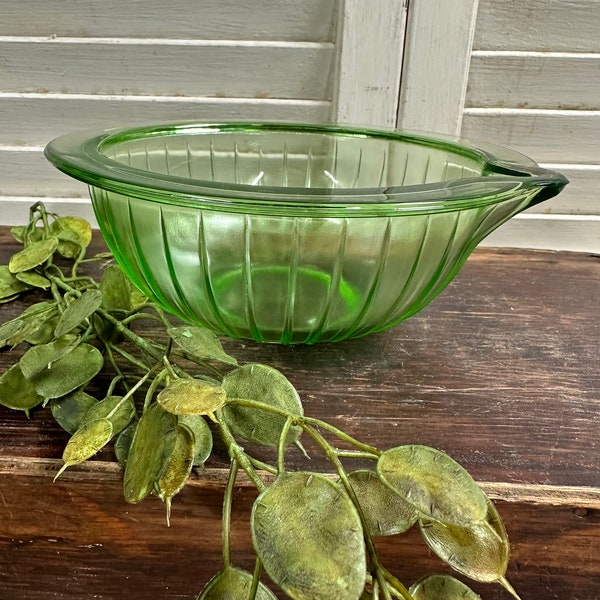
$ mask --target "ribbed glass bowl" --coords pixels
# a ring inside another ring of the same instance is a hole
[[[415,134],[331,126],[263,123],[194,124],[186,123],[68,135],[50,142],[45,156],[62,171],[89,184],[96,217],[109,247],[129,277],[144,293],[181,319],[232,337],[283,343],[310,343],[362,336],[389,328],[423,308],[451,281],[476,245],[494,229],[520,211],[557,194],[568,181],[560,174],[539,168],[532,160],[506,149]]]

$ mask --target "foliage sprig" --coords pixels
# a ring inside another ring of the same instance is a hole
[[[38,406],[49,406],[56,421],[71,435],[63,453],[63,465],[57,474],[92,457],[111,443],[124,472],[124,499],[134,504],[153,494],[165,503],[169,523],[172,500],[183,487],[195,467],[202,467],[213,451],[213,433],[218,432],[227,448],[231,465],[223,502],[223,569],[207,583],[197,600],[249,599],[270,600],[277,597],[264,582],[263,573],[288,597],[298,600],[393,600],[473,600],[480,598],[466,584],[449,575],[429,575],[407,588],[381,562],[374,540],[379,536],[398,535],[417,525],[431,550],[462,575],[477,581],[500,583],[515,599],[519,597],[506,579],[510,545],[497,509],[468,473],[448,455],[427,446],[408,445],[382,450],[356,439],[328,423],[305,415],[298,393],[283,373],[263,364],[238,364],[210,331],[199,327],[172,323],[161,308],[140,294],[107,253],[86,257],[93,230],[84,219],[57,216],[38,203],[31,207],[29,224],[10,230],[23,247],[0,270],[0,302],[9,302],[37,289],[47,297],[27,307],[19,316],[0,324],[0,349],[21,348],[18,361],[0,376],[0,404],[27,413]],[[231,510],[238,471],[243,470],[259,492],[249,518],[256,560],[252,573],[233,565],[231,547]],[[332,474],[290,469],[287,455],[292,444],[301,447],[302,435],[331,463]],[[93,396],[99,373],[111,370],[114,376],[101,399]],[[103,264],[100,281],[81,273],[81,267],[93,260]],[[241,445],[272,447],[272,459],[266,461]],[[152,340],[132,329],[143,320],[152,321]]]

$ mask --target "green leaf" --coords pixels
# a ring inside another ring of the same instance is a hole
[[[49,236],[48,238],[35,242],[13,255],[10,259],[8,267],[10,272],[14,274],[32,269],[42,264],[52,257],[58,246],[58,239],[54,236]]]
[[[204,417],[196,415],[184,415],[178,417],[178,424],[188,427],[191,431],[194,437],[194,455],[193,466],[203,466],[206,461],[209,457],[212,451],[213,445],[213,440],[211,431]]]
[[[24,341],[28,341],[28,343],[39,343],[52,317],[56,316],[56,305],[53,303],[39,303],[27,309],[17,318],[0,325],[0,348],[6,345],[15,346]],[[41,304],[51,307],[36,308]],[[42,343],[46,343],[49,340],[43,340]],[[53,339],[53,330],[50,335]]]
[[[132,309],[131,292],[131,285],[129,280],[120,268],[116,265],[109,265],[104,272],[99,287],[102,294],[102,307],[109,312],[117,311],[128,312]]]
[[[408,445],[393,448],[382,453],[377,463],[377,472],[383,481],[417,509],[421,516],[450,525],[466,526],[473,522],[480,521],[485,518],[488,509],[487,498],[484,493],[464,468],[446,454],[430,447],[417,445]]]
[[[88,290],[82,294],[79,298],[70,303],[62,314],[56,327],[55,336],[58,338],[70,332],[76,327],[80,325],[94,313],[101,306],[103,297],[101,292],[97,290]]]
[[[7,345],[16,345],[12,340],[19,336],[17,335],[27,326],[27,322],[20,318],[18,318],[6,322],[0,325],[0,348],[1,348]]]
[[[237,365],[237,360],[226,353],[223,349],[219,338],[212,332],[204,328],[190,326],[171,327],[167,331],[172,340],[194,359],[202,361],[202,360],[213,359],[221,362],[227,364]]]
[[[202,592],[197,598],[197,600],[247,600],[251,589],[253,578],[252,574],[234,567],[228,566],[210,580]],[[257,600],[277,600],[277,597],[265,586],[261,583],[259,583],[255,598]]]
[[[50,404],[51,411],[53,416],[59,425],[68,433],[73,434],[80,428],[84,421],[84,417],[89,409],[98,402],[94,397],[80,390],[77,390],[67,395],[53,400]]]
[[[193,434],[190,429],[185,426],[178,426],[176,439],[173,450],[164,470],[161,475],[157,483],[157,492],[160,499],[164,502],[167,513],[167,525],[170,525],[171,503],[173,497],[181,491],[185,485],[188,479],[192,469],[195,451],[195,447]]]
[[[49,399],[61,397],[86,384],[101,370],[104,361],[101,353],[93,346],[86,344],[82,344],[55,362],[47,369],[35,375],[31,380],[37,392],[45,398]]]
[[[131,397],[125,400],[119,396],[109,396],[99,402],[94,403],[89,409],[84,416],[84,422],[105,418],[111,421],[113,428],[113,435],[116,435],[126,428],[136,416],[136,411],[134,403]]]
[[[20,281],[24,283],[29,286],[44,289],[44,290],[50,288],[51,282],[45,277],[33,271],[24,271],[16,274],[16,278]]]
[[[92,237],[92,228],[88,221],[79,217],[68,216],[66,217],[60,217],[52,223],[50,230],[59,240],[58,251],[61,255],[67,258],[74,258],[78,256],[82,249],[87,247],[91,241]]]
[[[340,493],[338,486],[320,474],[296,472],[281,475],[275,482],[259,495],[253,506],[251,518],[252,538],[255,549],[269,576],[285,593],[295,600],[358,600],[365,585],[366,555],[361,524],[356,508],[345,493]]]
[[[32,408],[40,404],[45,400],[44,396],[38,394],[34,387],[24,376],[18,362],[0,376],[0,404],[12,409],[21,410],[27,412]]]
[[[27,234],[28,226],[15,226],[10,229],[11,233],[16,240],[21,243],[25,245],[26,241],[31,242],[40,241],[43,237],[43,228],[39,227],[36,227],[31,230],[29,234],[28,241],[26,238]]]
[[[20,364],[24,375],[27,379],[31,379],[37,375],[51,368],[53,364],[70,352],[77,346],[78,338],[73,335],[66,335],[47,344],[38,345],[27,350],[20,360]]]
[[[124,493],[126,501],[132,503],[137,503],[147,496],[154,488],[162,474],[173,451],[177,436],[177,417],[165,411],[158,404],[152,404],[143,414],[136,428],[131,445],[125,469],[124,482]]]
[[[106,419],[99,419],[97,420],[84,423],[73,435],[67,444],[63,452],[62,458],[64,464],[55,477],[55,481],[64,470],[70,466],[76,465],[92,457],[108,443],[112,436],[112,423]]]
[[[411,587],[409,591],[414,600],[481,600],[481,597],[474,592],[463,583],[456,579],[448,575],[435,574],[424,577]]]
[[[9,267],[5,265],[0,265],[0,299],[9,300],[16,298],[21,292],[31,289],[31,287],[25,283],[17,279],[16,276],[9,271]]]
[[[138,421],[134,421],[124,429],[117,437],[115,441],[114,448],[115,455],[118,462],[122,468],[125,468],[128,458],[131,445],[138,423]]]
[[[175,415],[210,415],[223,406],[225,399],[225,391],[220,387],[201,380],[179,378],[170,383],[157,395],[157,401],[164,410]]]
[[[46,344],[54,340],[54,331],[58,322],[59,318],[58,310],[56,302],[40,302],[31,306],[23,312],[22,317],[26,319],[28,324],[27,328],[20,337],[20,341],[24,340],[33,345]]]
[[[303,415],[303,408],[296,390],[286,377],[274,368],[259,364],[248,364],[233,370],[224,377],[222,384],[228,399],[244,399],[260,402],[298,416]],[[223,410],[223,418],[235,434],[245,440],[272,447],[278,447],[280,435],[287,417],[263,410],[226,404]],[[290,444],[299,440],[302,429],[297,426],[291,426],[286,442]]]
[[[348,474],[348,478],[356,495],[366,520],[367,528],[371,536],[389,536],[405,532],[417,522],[418,516],[417,512],[413,506],[407,502],[387,485],[383,483],[375,471],[371,470],[358,470]]]
[[[422,534],[427,544],[440,558],[459,572],[475,580],[489,583],[503,580],[508,566],[510,549],[507,534],[499,514],[493,504],[488,500],[488,513],[485,520],[471,523],[468,527],[461,527],[448,525],[424,519],[419,520]]]

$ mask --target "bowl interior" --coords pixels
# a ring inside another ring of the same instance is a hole
[[[482,176],[486,162],[475,153],[463,152],[450,145],[432,145],[422,140],[380,137],[336,132],[317,132],[269,129],[224,130],[205,128],[189,130],[165,130],[113,135],[102,142],[99,148],[101,154],[123,165],[151,173],[207,182],[230,185],[262,186],[266,188],[341,189],[387,188],[426,184]]]

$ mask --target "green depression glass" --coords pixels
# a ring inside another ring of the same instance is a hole
[[[560,174],[543,169],[530,159],[504,148],[418,134],[344,127],[265,123],[184,123],[66,135],[49,143],[45,155],[59,169],[89,185],[96,216],[107,243],[125,272],[144,293],[183,320],[232,337],[290,344],[340,340],[388,329],[423,308],[450,282],[476,245],[494,229],[525,208],[556,195],[568,181]]]

